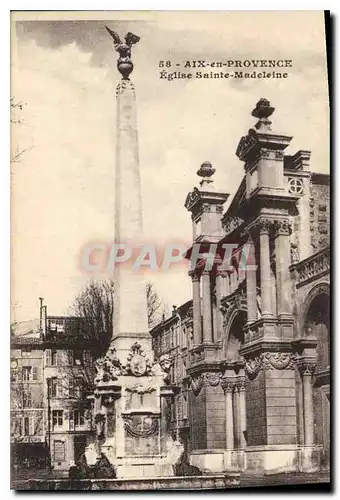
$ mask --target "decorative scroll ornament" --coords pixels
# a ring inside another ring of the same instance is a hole
[[[116,348],[110,347],[105,356],[96,360],[95,365],[97,372],[95,379],[95,384],[114,382],[121,376],[132,375],[136,377],[147,376],[162,376],[166,382],[169,377],[169,373],[172,363],[172,361],[169,355],[164,355],[160,357],[160,359],[152,364],[140,344],[136,341],[133,345],[127,358],[127,362],[124,367],[116,355]]]
[[[203,379],[201,375],[197,377],[193,377],[191,380],[191,386],[194,394],[197,396],[200,392],[203,385]]]
[[[131,387],[126,387],[125,391],[126,390],[128,392],[140,394],[149,394],[157,390],[156,389],[156,388],[152,386],[145,386],[141,384],[136,384],[135,386]]]
[[[288,369],[295,369],[296,356],[292,353],[281,353],[265,352],[254,358],[247,359],[245,363],[245,370],[247,374],[250,379],[254,379],[257,375],[261,369],[270,370],[275,369],[279,370]]]
[[[265,218],[261,217],[255,224],[258,228],[261,234],[262,233],[269,233],[272,229],[274,225],[274,221],[273,220],[269,218]]]
[[[299,358],[297,362],[298,368],[302,376],[310,376],[313,374],[316,367],[316,360],[314,359]]]
[[[264,369],[276,369],[280,370],[285,369],[295,369],[295,355],[292,353],[272,353],[268,352],[262,354],[263,363]]]
[[[131,348],[130,353],[127,358],[126,370],[126,374],[131,374],[138,377],[148,374],[151,370],[151,365],[149,360],[146,356],[146,354],[143,349],[141,345],[136,341]]]
[[[280,220],[275,220],[275,230],[277,235],[287,235],[291,234],[291,222],[287,219],[278,219]]]
[[[260,153],[260,157],[263,158],[269,158],[270,156],[270,150],[269,150],[265,148],[261,148]]]
[[[290,245],[290,250],[291,262],[292,264],[296,264],[300,260],[299,251],[298,242],[292,242]]]
[[[116,350],[114,347],[110,347],[107,352],[105,356],[100,358],[95,361],[95,366],[97,373],[95,380],[95,384],[102,382],[106,383],[117,380],[117,378],[123,373],[123,368],[119,360],[116,355]]]
[[[225,394],[233,392],[235,383],[223,377],[221,377],[221,386]]]
[[[241,293],[236,294],[234,303],[237,308],[237,309],[245,311],[247,311],[247,301],[246,294],[244,290],[243,290],[239,292]]]
[[[209,385],[213,387],[214,387],[218,386],[221,380],[221,373],[219,372],[206,372],[196,376],[192,377],[190,382],[193,392],[196,396],[200,393],[201,389],[204,385]]]
[[[250,379],[254,379],[257,375],[262,367],[262,358],[260,355],[259,357],[253,358],[246,360],[245,365],[245,371],[248,376]]]
[[[236,386],[239,392],[244,392],[246,389],[245,384],[245,380],[243,377],[236,382]]]
[[[244,220],[239,217],[235,216],[231,216],[233,217],[229,217],[223,222],[223,226],[226,232],[226,234],[230,234],[232,232],[243,224]]]
[[[281,160],[284,158],[284,153],[281,151],[276,151],[275,154],[276,159]]]
[[[254,145],[258,142],[256,132],[254,129],[250,129],[248,133],[248,135],[242,137],[240,141],[236,151],[236,155],[240,158],[241,162],[247,160],[248,153],[249,153]]]
[[[235,309],[237,310],[247,312],[247,300],[245,291],[241,288],[236,291],[226,299],[228,300],[224,300],[220,308],[223,315],[223,325],[226,327],[229,323],[232,314]]]
[[[209,385],[214,387],[218,385],[220,383],[221,375],[219,372],[207,372],[203,374],[204,381],[207,383],[209,383]]]
[[[321,274],[329,272],[330,266],[330,248],[325,249],[320,251],[312,256],[297,264],[296,268],[298,276],[298,284],[316,277]]]
[[[170,378],[169,374],[170,370],[171,367],[173,363],[172,360],[169,355],[165,354],[159,358],[159,360],[152,365],[150,374],[156,376],[163,376],[165,382],[168,382]]]
[[[185,207],[189,210],[194,205],[195,205],[200,198],[200,194],[198,189],[195,187],[187,196],[185,203]]]
[[[124,418],[124,427],[127,433],[131,436],[137,438],[145,438],[154,435],[158,430],[159,424],[157,416],[151,415],[133,415]]]

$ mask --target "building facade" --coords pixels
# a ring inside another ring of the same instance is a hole
[[[47,316],[45,306],[41,306],[40,320],[35,323],[32,329],[11,337],[11,440],[15,463],[21,468],[25,465],[48,467],[50,459],[52,469],[61,471],[69,469],[84,451],[93,433],[93,427],[91,421],[91,407],[87,396],[93,389],[93,366],[90,346],[87,348],[82,331],[82,322],[80,318],[53,316]]]
[[[329,235],[330,231],[329,176],[311,172],[309,168],[311,152],[302,150],[293,155],[284,154],[292,138],[272,131],[270,117],[274,110],[266,99],[261,99],[251,113],[258,121],[239,142],[236,154],[244,164],[245,175],[226,211],[223,206],[229,197],[228,193],[215,191],[211,177],[215,169],[206,161],[197,172],[202,179],[199,186],[187,195],[185,206],[191,215],[193,227],[193,244],[185,257],[195,261],[189,273],[192,283],[192,299],[151,330],[156,355],[167,353],[173,357],[172,381],[178,388],[171,412],[171,425],[186,444],[192,464],[209,471],[245,471],[264,474],[293,471],[312,471],[329,468],[330,452],[330,359],[329,350],[330,258]],[[198,260],[192,258],[199,248]]]

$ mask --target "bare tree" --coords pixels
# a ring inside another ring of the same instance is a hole
[[[85,337],[86,341],[91,343],[93,347],[93,357],[96,358],[106,352],[109,345],[113,324],[113,310],[114,284],[112,280],[100,282],[96,282],[91,280],[81,292],[76,297],[72,308],[74,315],[82,318],[82,333]]]
[[[152,282],[148,282],[146,286],[147,295],[148,315],[148,320],[149,328],[151,328],[157,324],[162,318],[162,315],[166,314],[168,310],[167,306],[154,289]]]
[[[22,112],[24,105],[26,104],[19,101],[16,101],[14,97],[10,97],[10,109],[11,113],[10,118],[11,124],[14,125],[14,124],[19,125],[24,123],[20,113],[18,116],[18,111]],[[17,149],[15,153],[11,155],[11,163],[16,163],[20,162],[22,155],[29,150],[29,148],[26,148],[22,149]]]
[[[34,410],[31,410],[32,407],[31,392],[29,384],[25,383],[11,374],[10,395],[11,393],[11,428],[12,442],[18,443],[26,439],[23,428],[23,421],[24,417],[34,416],[34,420],[30,420],[29,436],[41,436],[43,431],[42,424],[43,426],[43,399],[42,394],[33,402]]]
[[[92,280],[86,286],[76,297],[71,310],[75,316],[82,318],[82,334],[85,335],[85,339],[93,344],[93,357],[96,358],[104,354],[107,350],[110,343],[113,328],[114,300],[114,284],[113,280],[97,282]],[[161,315],[165,310],[164,304],[153,287],[152,283],[147,283],[146,287],[148,310],[148,317],[149,327],[151,327],[159,320]]]

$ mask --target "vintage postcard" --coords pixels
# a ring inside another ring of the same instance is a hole
[[[330,486],[330,206],[329,95],[327,61],[327,14],[321,11],[145,12],[43,12],[13,12],[11,18],[11,388],[11,488],[17,490],[213,490],[308,484]]]

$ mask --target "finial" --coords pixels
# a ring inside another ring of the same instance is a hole
[[[270,126],[272,122],[268,119],[273,113],[275,109],[274,107],[271,107],[270,103],[266,98],[261,98],[257,103],[251,114],[254,117],[259,119],[255,126],[256,129],[260,131],[267,131],[272,130]]]
[[[203,178],[200,182],[200,186],[203,187],[204,185],[208,185],[212,183],[213,183],[213,179],[209,179],[215,172],[217,170],[213,168],[211,163],[208,161],[204,161],[197,172],[198,177],[199,176]]]
[[[125,43],[121,41],[119,35],[114,31],[105,26],[106,29],[114,41],[115,50],[119,53],[119,58],[117,63],[117,67],[123,78],[123,79],[128,80],[131,73],[132,73],[134,66],[131,59],[131,47],[139,41],[140,37],[130,32],[127,33],[124,38],[125,39]]]

